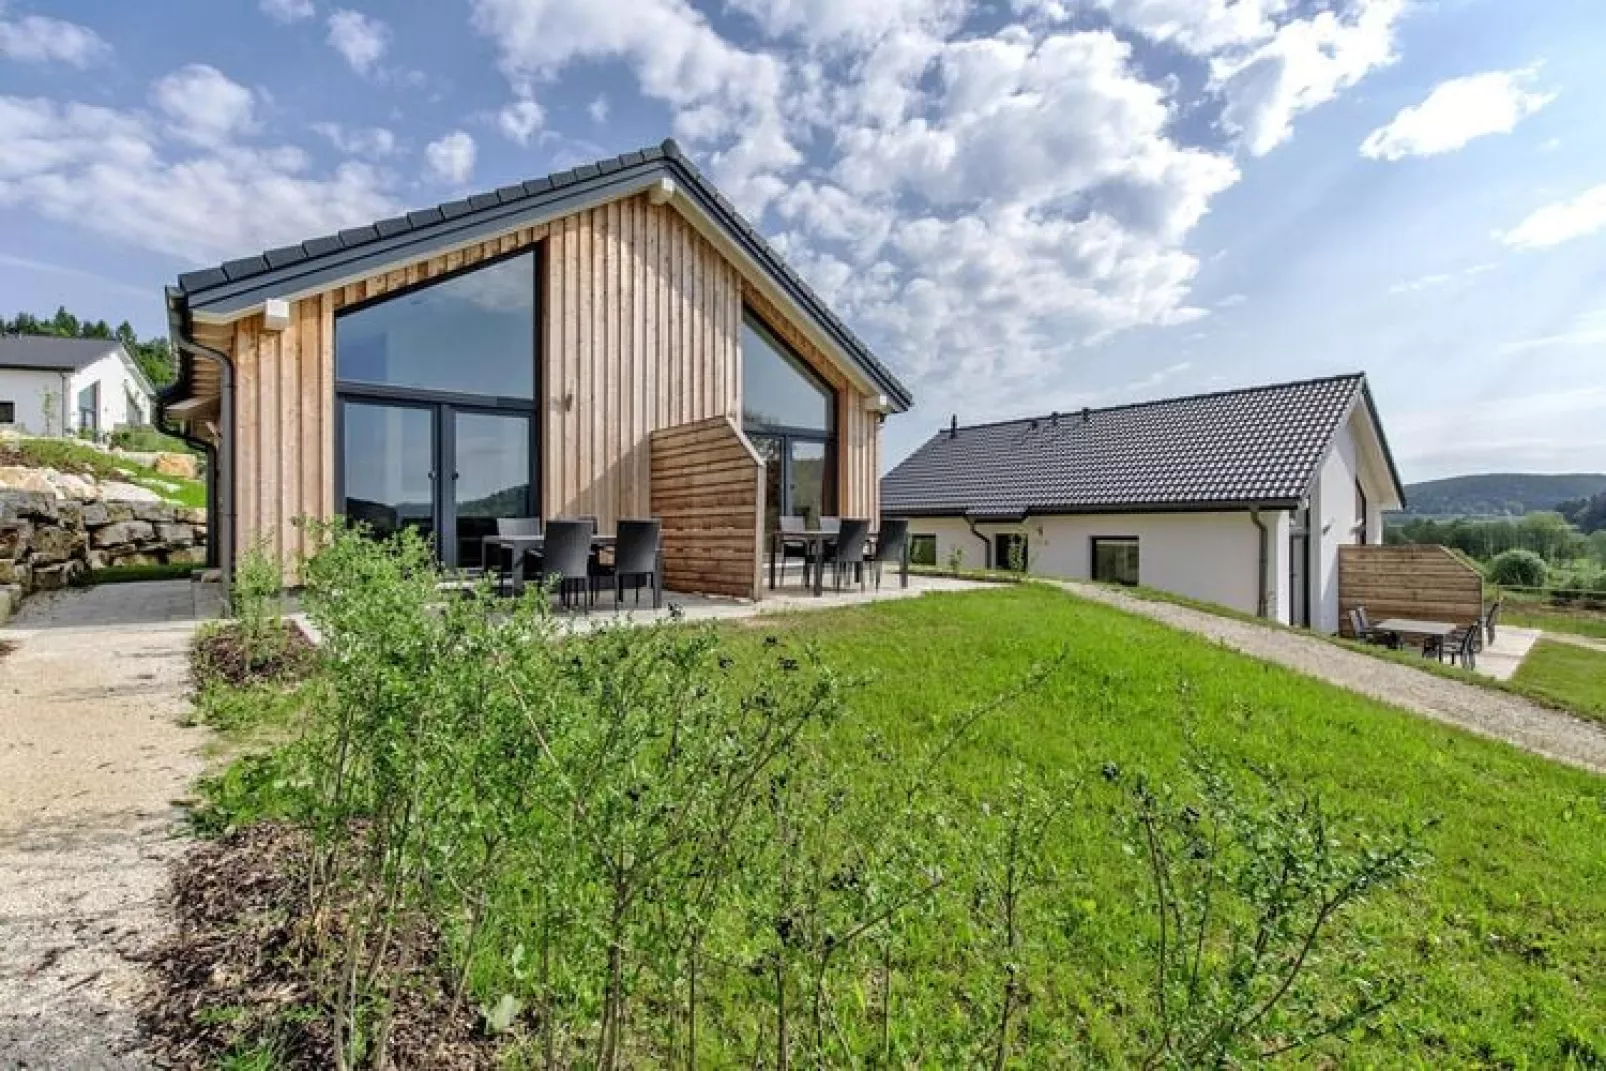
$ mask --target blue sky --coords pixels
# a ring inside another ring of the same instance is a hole
[[[918,394],[918,409],[887,424],[888,466],[956,412],[966,422],[1352,370],[1367,370],[1407,480],[1480,470],[1606,471],[1606,64],[1606,6],[1595,0],[875,0],[437,0],[165,0],[158,4],[0,0],[0,307],[131,320],[145,334],[162,330],[161,288],[179,272],[674,136]]]

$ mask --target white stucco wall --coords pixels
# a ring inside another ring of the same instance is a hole
[[[1006,532],[1024,532],[1028,539],[1029,572],[1039,575],[1083,580],[1090,577],[1092,537],[1137,537],[1141,584],[1251,613],[1257,613],[1259,549],[1258,532],[1248,512],[1212,513],[1091,515],[1030,517],[1024,524],[977,524],[977,528],[989,537]],[[937,564],[945,567],[954,548],[963,550],[965,567],[981,567],[985,562],[983,546],[961,518],[912,518],[910,534],[937,536]],[[1271,530],[1268,567],[1271,601],[1283,621],[1287,615],[1286,577],[1287,573],[1287,515],[1271,513],[1261,516]]]
[[[69,373],[45,370],[0,368],[0,401],[15,402],[16,416],[13,426],[34,434],[59,434],[75,432],[80,426],[78,399],[80,391],[92,384],[99,383],[98,428],[104,434],[124,425],[149,423],[155,403],[120,354],[114,351],[78,371]],[[51,405],[51,417],[47,420],[45,406],[48,399]],[[130,393],[138,400],[134,407],[129,404]]]
[[[79,426],[77,398],[80,391],[92,384],[99,383],[99,430],[104,434],[124,425],[148,423],[153,403],[120,354],[113,352],[78,371],[72,376],[69,409],[75,431]],[[138,399],[136,408],[129,405],[130,392]]]
[[[1339,585],[1338,566],[1339,546],[1361,543],[1363,529],[1365,542],[1373,544],[1382,542],[1383,502],[1390,497],[1390,482],[1385,463],[1369,445],[1372,441],[1364,422],[1369,419],[1359,407],[1337,434],[1330,453],[1319,469],[1310,495],[1312,528],[1312,628],[1333,633],[1339,628]],[[1361,515],[1356,493],[1357,480],[1366,495],[1365,516]]]
[[[0,368],[0,400],[14,403],[16,420],[9,426],[34,434],[61,433],[65,428],[63,402],[66,379],[62,372],[25,369]],[[46,411],[47,393],[54,396],[49,399],[54,416],[47,422]]]

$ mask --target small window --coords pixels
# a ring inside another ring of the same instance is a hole
[[[915,534],[910,536],[909,551],[910,564],[914,565],[935,566],[937,562],[937,537],[933,534]]]
[[[994,568],[1018,572],[1027,572],[1029,545],[1027,536],[1020,533],[1005,533],[994,536]]]
[[[0,402],[0,424],[7,425],[15,424],[15,402],[6,400]]]
[[[1092,580],[1117,583],[1135,587],[1140,582],[1139,559],[1139,540],[1135,537],[1097,537],[1092,539]]]

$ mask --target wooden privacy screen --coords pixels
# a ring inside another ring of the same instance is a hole
[[[1448,549],[1431,545],[1346,545],[1339,548],[1340,633],[1350,635],[1349,611],[1363,606],[1373,624],[1389,617],[1404,617],[1466,625],[1478,619],[1483,610],[1482,577],[1474,566]]]
[[[650,495],[652,516],[662,519],[664,586],[670,590],[723,595],[752,599],[759,597],[764,508],[764,466],[761,458],[728,414],[654,431],[651,436]]]

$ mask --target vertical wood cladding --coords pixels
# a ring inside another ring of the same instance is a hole
[[[371,276],[294,302],[290,327],[267,332],[259,314],[224,325],[196,325],[197,341],[232,354],[235,364],[236,551],[259,544],[284,562],[292,577],[306,544],[297,517],[327,518],[335,512],[334,318],[340,309],[540,244],[540,501],[544,516],[593,515],[607,531],[620,519],[654,513],[654,431],[740,415],[740,330],[745,300],[837,390],[840,511],[848,516],[876,516],[879,478],[878,419],[839,371],[759,293],[744,285],[737,271],[679,212],[638,195]]]

